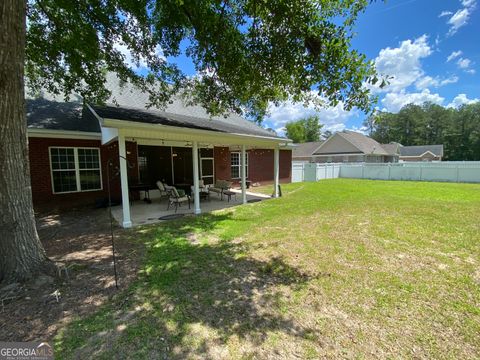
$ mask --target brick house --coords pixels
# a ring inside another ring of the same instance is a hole
[[[231,180],[245,192],[246,183],[274,184],[291,181],[291,164],[292,158],[290,140],[280,137],[237,115],[210,117],[200,106],[186,106],[181,98],[176,98],[164,111],[148,109],[146,105],[148,101],[147,96],[131,87],[121,87],[111,81],[109,87],[116,104],[108,102],[104,105],[85,104],[78,98],[66,103],[45,94],[41,97],[27,99],[27,115],[31,180],[34,206],[38,208],[67,207],[82,205],[93,205],[107,198],[107,176],[111,176],[110,186],[113,200],[123,203],[123,227],[130,227],[129,187],[135,184],[148,184],[153,188],[158,179],[170,185],[191,183],[198,192],[198,180],[203,180],[205,184],[213,184],[217,180]],[[196,201],[195,213],[200,213],[200,202]]]

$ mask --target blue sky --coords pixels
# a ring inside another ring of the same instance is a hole
[[[427,100],[444,106],[457,107],[480,99],[480,0],[390,0],[386,1],[376,0],[360,17],[355,29],[356,35],[352,43],[352,47],[366,54],[368,58],[374,60],[379,72],[394,77],[385,89],[371,88],[379,97],[377,109],[396,113],[404,105],[411,103],[421,104]],[[336,131],[346,129],[361,130],[365,114],[357,110],[345,111],[341,104],[317,111],[311,107],[306,108],[301,104],[293,104],[288,102],[276,107],[270,107],[270,114],[264,121],[263,126],[272,128],[282,135],[285,123],[317,113],[326,129]],[[190,59],[183,55],[174,60],[186,74],[192,75],[196,72]]]
[[[356,28],[356,34],[351,46],[366,54],[368,58],[375,60],[378,71],[394,77],[388,87],[382,90],[372,89],[379,97],[378,109],[396,113],[406,103],[421,103],[431,101],[444,106],[455,107],[480,99],[480,10],[476,0],[392,0],[385,2],[379,1],[371,5],[359,19]],[[357,110],[347,112],[340,106],[324,109],[317,113],[328,130],[339,130],[346,129],[361,130],[365,115]],[[265,120],[265,125],[273,128],[280,132],[286,122],[316,113],[314,109],[297,104],[286,103],[278,107],[272,108],[270,117]]]

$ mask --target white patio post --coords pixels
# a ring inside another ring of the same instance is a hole
[[[120,174],[121,188],[122,200],[123,220],[122,225],[124,228],[128,228],[132,227],[132,224],[130,214],[130,205],[128,183],[128,176],[126,155],[126,151],[125,136],[119,130],[118,138],[119,152]]]
[[[242,199],[242,203],[245,204],[247,203],[246,186],[246,146],[242,144],[241,153],[241,179]]]
[[[194,197],[194,213],[196,214],[200,214],[201,212],[200,204],[199,187],[199,172],[198,149],[198,142],[194,140],[192,147],[193,170],[193,175]]]
[[[274,150],[274,192],[273,194],[275,198],[278,198],[279,194],[278,188],[279,186],[279,149],[277,146]]]

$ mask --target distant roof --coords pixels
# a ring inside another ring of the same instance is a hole
[[[369,155],[389,155],[378,142],[371,138],[361,133],[353,131],[347,130],[343,130],[345,131],[335,133],[335,134],[331,136],[340,136],[342,137],[352,144],[357,148],[363,153]]]
[[[387,155],[398,155],[399,153],[399,148],[402,146],[398,143],[391,143],[387,144],[381,144],[382,148],[389,154]]]
[[[316,142],[310,142],[294,144],[295,147],[293,148],[292,155],[293,158],[305,157],[309,157],[313,155],[314,153],[318,148],[324,141],[318,141]]]
[[[443,145],[422,145],[420,146],[404,146],[400,147],[400,156],[420,156],[426,152],[429,151],[434,154],[434,155],[443,157]]]
[[[130,84],[120,85],[120,81],[113,75],[108,74],[106,87],[112,92],[112,96],[108,99],[105,105],[90,104],[98,116],[105,118],[189,128],[274,138],[279,138],[277,135],[242,117],[237,114],[231,113],[226,116],[220,116],[210,117],[206,110],[200,106],[187,106],[181,96],[173,97],[165,109],[147,108],[148,102],[148,95]],[[65,102],[56,97],[49,94],[43,94],[37,98],[27,98],[27,120],[29,128],[40,128],[56,130],[68,130],[77,131],[100,132],[100,127],[94,115],[88,109],[83,107],[81,97],[74,95],[72,101]]]

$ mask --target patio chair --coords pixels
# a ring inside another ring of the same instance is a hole
[[[222,201],[223,199],[223,193],[231,188],[232,184],[232,182],[231,181],[223,180],[217,180],[214,185],[209,187],[209,191],[212,192],[217,193],[220,197]]]
[[[180,195],[178,191],[175,187],[165,186],[167,190],[169,193],[169,199],[168,203],[167,210],[168,211],[171,205],[175,205],[175,214],[181,205],[181,204],[186,202],[188,203],[188,207],[190,210],[190,197],[187,195]]]
[[[168,197],[169,195],[169,194],[165,186],[161,181],[157,181],[156,184],[158,189],[160,193],[160,199],[161,201],[162,197]]]

